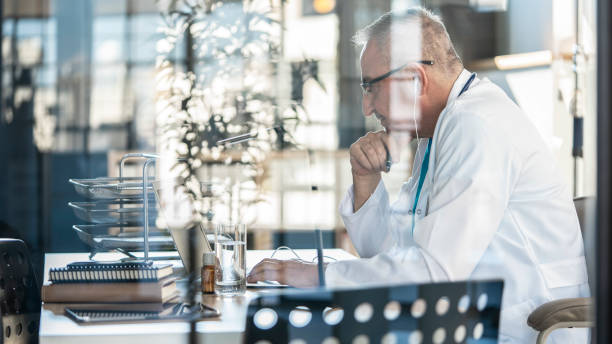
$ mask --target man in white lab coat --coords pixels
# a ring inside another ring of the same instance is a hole
[[[339,209],[352,241],[362,259],[331,263],[326,266],[325,276],[328,286],[359,286],[395,283],[453,281],[501,278],[505,281],[501,319],[500,342],[533,343],[537,335],[526,323],[527,316],[538,306],[553,299],[589,296],[582,237],[571,195],[559,176],[554,159],[533,124],[499,87],[465,70],[440,19],[424,9],[416,8],[400,14],[389,12],[359,32],[356,41],[363,45],[361,60],[364,115],[376,115],[385,130],[368,133],[349,148],[353,183]],[[407,133],[418,141],[411,177],[403,186],[397,201],[392,206],[380,174],[388,170],[390,157],[396,160],[399,144],[393,133]],[[313,286],[318,282],[315,266],[291,261],[265,260],[252,270],[248,280],[276,280],[298,286]],[[586,343],[588,333],[584,328],[554,331],[550,343]]]

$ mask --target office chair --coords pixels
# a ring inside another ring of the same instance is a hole
[[[27,343],[37,343],[40,314],[41,301],[37,283],[34,276],[29,253],[23,241],[16,239],[0,239],[0,344]]]
[[[594,327],[592,298],[569,298],[552,301],[544,304],[539,307],[530,314],[527,320],[528,325],[539,332],[536,344],[544,344],[551,332],[557,329],[564,328],[583,328]],[[584,237],[584,231],[587,218],[594,218],[595,202],[595,197],[580,197],[574,199],[574,203],[578,217],[579,223]]]
[[[263,294],[251,301],[248,308],[244,343],[391,343],[497,343],[503,284],[501,280],[494,280],[393,286],[355,289],[317,289]]]

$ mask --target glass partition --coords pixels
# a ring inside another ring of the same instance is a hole
[[[246,224],[247,250],[271,250],[283,245],[294,249],[315,248],[315,230],[321,230],[323,248],[340,248],[363,259],[363,266],[327,269],[327,281],[344,270],[343,283],[364,286],[386,269],[369,266],[376,263],[389,269],[389,282],[422,282],[493,278],[504,278],[506,298],[502,311],[514,306],[518,334],[533,340],[536,331],[524,325],[528,315],[546,301],[569,297],[589,297],[595,282],[597,131],[596,1],[418,0],[353,1],[301,0],[148,1],[144,0],[7,0],[2,5],[2,74],[0,126],[0,237],[22,237],[33,254],[35,270],[42,274],[45,253],[88,252],[93,256],[104,251],[144,252],[144,244],[114,248],[115,231],[86,225],[134,225],[139,237],[146,230],[168,240],[150,250],[175,250],[171,229],[201,227],[209,242],[214,240],[214,227],[221,223]],[[584,335],[584,330],[563,330],[555,337]],[[502,324],[503,335],[512,337],[512,325]],[[554,280],[572,270],[575,278]],[[142,191],[145,174],[151,192]],[[411,268],[400,270],[401,261]]]

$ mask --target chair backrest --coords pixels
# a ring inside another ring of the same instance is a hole
[[[497,343],[503,284],[502,280],[495,280],[391,286],[361,289],[319,289],[307,291],[291,291],[263,294],[251,301],[248,308],[245,343],[406,343],[471,343],[480,342]]]
[[[596,257],[595,253],[596,249],[595,245],[596,243],[595,219],[596,215],[596,196],[583,196],[581,197],[577,197],[573,200],[581,230],[584,244],[584,248],[587,266],[587,272],[590,282],[590,287],[594,289],[594,284],[596,273]],[[591,289],[592,294],[595,292]]]
[[[41,304],[40,295],[32,267],[29,253],[23,241],[16,239],[0,239],[0,344],[19,343],[37,343]]]
[[[584,236],[585,226],[587,225],[587,221],[594,218],[595,212],[596,200],[594,196],[584,196],[580,197],[577,197],[573,199],[574,204],[578,218],[581,229]]]

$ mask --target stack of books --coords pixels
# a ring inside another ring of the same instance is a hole
[[[42,301],[50,303],[162,303],[177,302],[179,295],[176,285],[171,264],[160,265],[149,262],[118,262],[114,263],[76,262],[60,268],[51,268],[49,275],[49,281],[43,285],[41,293]]]

